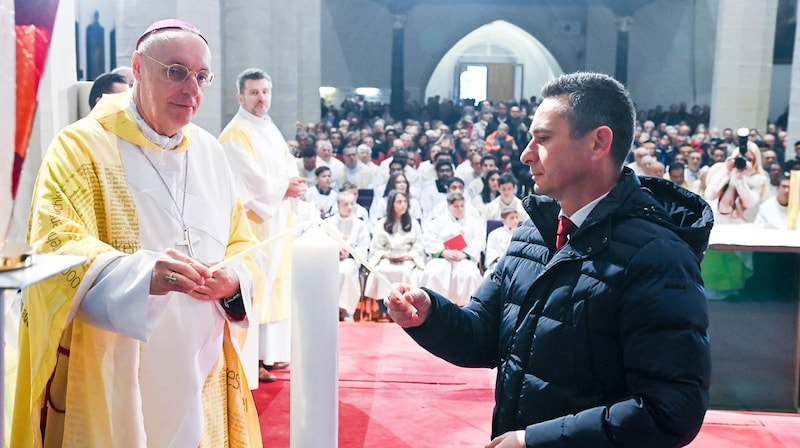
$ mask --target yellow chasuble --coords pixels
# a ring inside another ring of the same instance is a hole
[[[107,95],[87,117],[62,130],[50,145],[36,181],[29,223],[29,242],[38,253],[75,254],[87,257],[89,262],[28,288],[23,296],[19,338],[19,362],[9,446],[30,447],[53,446],[79,447],[176,446],[243,447],[262,446],[258,418],[230,330],[229,323],[217,302],[201,302],[179,293],[143,298],[160,304],[164,311],[157,319],[147,314],[148,336],[139,338],[101,329],[81,319],[80,303],[113,262],[128,260],[145,252],[157,254],[167,247],[145,247],[158,241],[151,226],[161,230],[174,219],[155,207],[167,192],[160,184],[141,179],[154,179],[155,173],[140,167],[142,176],[130,176],[129,160],[149,154],[185,152],[196,166],[185,170],[196,177],[196,170],[211,169],[220,174],[208,178],[189,178],[186,205],[196,216],[187,219],[187,225],[198,230],[201,260],[212,264],[255,244],[241,203],[236,200],[235,188],[222,150],[210,134],[191,124],[182,129],[183,138],[173,151],[164,151],[147,139],[137,125],[128,94]],[[246,259],[238,272],[244,297],[250,300],[259,270],[253,259]],[[155,196],[151,204],[143,202],[151,192]],[[174,350],[176,360],[169,360],[169,350]],[[176,340],[171,348],[169,334]],[[132,269],[131,276],[143,273]]]

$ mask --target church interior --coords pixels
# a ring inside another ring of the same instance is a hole
[[[327,119],[322,111],[353,101],[378,104],[392,117],[405,117],[434,98],[443,102],[527,100],[538,96],[542,85],[561,74],[582,71],[607,73],[627,86],[639,111],[666,110],[673,104],[708,109],[708,129],[751,128],[763,134],[783,116],[785,136],[780,160],[793,159],[800,135],[800,105],[800,56],[799,36],[794,32],[800,11],[795,0],[349,0],[251,1],[247,0],[0,0],[0,60],[11,62],[0,67],[0,225],[5,242],[25,241],[34,180],[49,143],[60,130],[88,114],[87,98],[95,77],[131,62],[137,36],[153,21],[174,16],[197,25],[208,42],[216,78],[193,122],[217,136],[237,112],[236,77],[246,67],[261,67],[270,73],[274,87],[271,116],[286,140],[295,139],[299,130]],[[720,251],[780,254],[787,263],[774,267],[780,274],[755,276],[759,282],[789,283],[788,297],[709,301],[714,365],[709,414],[698,438],[689,446],[705,448],[748,446],[800,446],[800,292],[796,282],[800,253],[799,232],[763,236],[733,232],[712,234],[712,246]],[[398,327],[372,322],[342,322],[339,329],[338,391],[338,447],[409,447],[440,446],[440,432],[453,432],[452,446],[477,446],[489,440],[495,373],[453,368],[413,345]],[[290,369],[278,372],[275,383],[262,383],[253,393],[261,420],[264,446],[290,446]],[[0,272],[0,285],[10,299],[12,288]],[[386,342],[377,349],[364,344],[369,340]],[[16,339],[6,328],[6,341]],[[5,434],[11,424],[5,414]]]

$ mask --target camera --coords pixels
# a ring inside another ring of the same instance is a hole
[[[748,161],[746,157],[747,153],[747,146],[749,134],[749,129],[745,127],[740,127],[737,132],[738,140],[739,155],[734,161],[734,165],[736,169],[740,170],[744,170]]]

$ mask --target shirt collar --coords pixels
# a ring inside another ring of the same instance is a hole
[[[597,206],[598,203],[608,196],[609,192],[606,193],[582,207],[570,216],[565,215],[562,209],[559,213],[559,216],[565,216],[573,222],[577,228],[580,228],[593,209]]]
[[[272,122],[271,118],[268,113],[263,116],[258,116],[251,113],[245,109],[240,105],[238,112],[242,116],[252,121],[261,122]]]

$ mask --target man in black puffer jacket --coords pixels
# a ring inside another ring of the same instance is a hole
[[[404,298],[390,297],[386,301],[392,316],[423,348],[452,363],[467,367],[498,368],[491,447],[676,447],[688,444],[699,432],[707,407],[711,369],[707,306],[699,266],[713,222],[712,211],[701,198],[664,179],[637,176],[623,165],[633,137],[634,109],[625,87],[606,75],[579,73],[563,76],[545,85],[531,128],[532,140],[520,158],[530,169],[536,190],[524,202],[531,219],[515,231],[508,250],[492,276],[479,287],[469,304],[460,309],[436,292],[399,285]],[[566,239],[557,223],[569,217],[577,228]],[[415,314],[405,302],[414,304]]]

